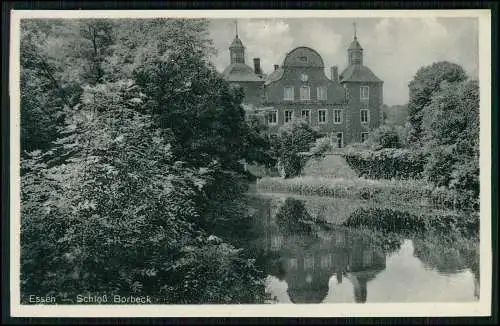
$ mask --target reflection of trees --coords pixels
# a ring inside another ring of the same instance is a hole
[[[414,256],[418,258],[427,266],[435,269],[439,272],[445,274],[456,273],[464,270],[470,268],[475,275],[479,275],[479,256],[477,251],[478,239],[466,239],[464,238],[452,240],[445,240],[436,236],[431,237],[413,239],[414,247]]]
[[[276,215],[276,220],[280,228],[284,231],[292,233],[311,233],[313,229],[313,219],[307,210],[302,201],[297,200],[293,198],[287,198]]]

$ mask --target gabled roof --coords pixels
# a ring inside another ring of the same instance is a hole
[[[263,81],[263,79],[256,75],[251,67],[245,64],[241,63],[233,63],[228,66],[222,73],[223,76],[226,81],[243,82],[247,81],[254,82]]]
[[[363,65],[359,64],[354,64],[347,67],[340,75],[340,83],[347,82],[384,82],[376,76],[369,68]]]

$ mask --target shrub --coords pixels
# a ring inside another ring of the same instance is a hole
[[[351,168],[357,172],[358,176],[373,179],[415,179],[419,178],[424,170],[427,155],[423,151],[419,151],[404,149],[384,149],[376,151],[348,148],[343,155]]]
[[[371,132],[371,135],[367,142],[373,150],[378,150],[386,148],[400,148],[401,144],[398,131],[394,126],[383,125]]]
[[[281,127],[279,131],[279,136],[275,142],[274,140],[274,147],[275,155],[278,159],[278,168],[282,177],[286,178],[298,176],[304,167],[309,156],[303,154],[308,152],[315,142],[318,137],[318,133],[310,127],[308,123],[302,120],[293,120],[292,122]]]

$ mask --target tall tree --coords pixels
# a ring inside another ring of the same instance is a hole
[[[439,90],[442,82],[459,82],[468,79],[464,70],[460,65],[445,61],[440,61],[419,69],[412,80],[409,84],[409,101],[408,105],[409,121],[411,125],[411,129],[409,137],[409,143],[416,145],[421,145],[422,139],[422,128],[423,110],[430,102],[434,93]]]
[[[434,94],[430,104],[424,110],[423,131],[427,149],[430,153],[429,161],[425,171],[428,178],[437,184],[462,191],[470,192],[476,200],[479,193],[479,85],[477,81],[471,80],[458,83],[447,83],[442,86],[441,90]]]

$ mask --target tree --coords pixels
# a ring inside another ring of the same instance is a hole
[[[308,155],[305,155],[315,143],[316,139],[319,138],[319,133],[311,128],[307,122],[303,120],[295,119],[292,122],[283,126],[279,130],[279,134],[277,138],[274,142],[274,154],[277,159],[278,165],[281,175],[285,178],[297,176],[303,169],[308,158]]]
[[[161,295],[167,302],[186,303],[248,303],[259,302],[263,289],[260,275],[252,261],[243,256],[240,250],[213,235],[220,221],[229,221],[234,217],[245,218],[245,208],[239,200],[245,188],[240,161],[247,157],[251,160],[260,159],[258,154],[247,155],[253,143],[260,143],[260,131],[246,123],[241,105],[241,94],[232,91],[208,62],[209,42],[205,39],[207,22],[203,20],[154,19],[131,21],[67,21],[26,23],[22,70],[23,122],[26,126],[25,144],[32,145],[38,128],[52,127],[54,132],[43,138],[47,147],[31,146],[22,161],[21,293],[66,297],[81,293],[104,291],[111,294]],[[54,117],[59,117],[60,123],[56,124]]]
[[[384,124],[392,126],[404,126],[408,119],[408,109],[407,105],[398,105],[388,106],[384,104],[382,107],[382,109],[384,116]]]
[[[409,84],[409,100],[408,107],[409,121],[412,127],[409,137],[409,143],[416,145],[421,144],[422,138],[422,128],[423,110],[430,102],[434,93],[439,90],[442,82],[459,82],[468,79],[464,70],[460,65],[445,61],[440,61],[419,69],[412,80]]]
[[[21,261],[21,289],[23,294],[51,295],[61,298],[73,298],[76,294],[105,293],[111,297],[115,295],[150,295],[155,298],[161,297],[167,302],[188,303],[209,302],[218,303],[237,302],[250,303],[258,300],[259,276],[251,261],[246,261],[235,247],[221,242],[195,226],[202,212],[199,203],[204,197],[204,189],[209,182],[210,169],[193,169],[176,160],[167,139],[154,126],[150,116],[139,112],[142,104],[140,93],[126,81],[85,88],[81,104],[66,115],[65,137],[58,140],[54,150],[43,153],[36,151],[31,159],[23,161],[25,172],[22,180]],[[59,156],[59,149],[71,152],[71,158],[64,164],[50,166],[50,156]]]
[[[426,147],[430,154],[430,158],[425,170],[427,177],[438,185],[464,192],[470,192],[473,198],[477,198],[479,194],[479,85],[477,81],[471,80],[457,83],[445,83],[439,91],[435,93],[429,105],[424,109],[423,130]]]

